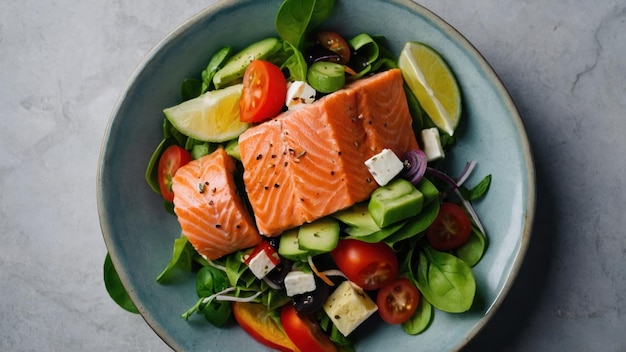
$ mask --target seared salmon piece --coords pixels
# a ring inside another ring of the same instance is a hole
[[[190,162],[177,170],[173,178],[172,189],[174,193],[174,209],[183,232],[198,253],[210,261],[242,249],[254,246],[260,242],[261,238],[255,226],[254,220],[245,207],[237,191],[234,178],[235,162],[223,149],[219,149],[208,155]]]
[[[401,158],[406,151],[419,148],[411,125],[412,121],[403,89],[403,80],[399,70],[390,70],[354,83],[341,90],[328,95],[316,102],[299,109],[285,112],[272,120],[250,128],[239,137],[239,147],[244,170],[244,184],[254,212],[256,224],[260,233],[267,236],[276,236],[288,229],[333,213],[368,198],[378,186],[364,164],[365,160],[387,148],[391,149]]]

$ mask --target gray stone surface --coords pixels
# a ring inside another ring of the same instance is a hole
[[[102,264],[106,249],[100,233],[95,196],[97,158],[104,130],[116,98],[128,78],[148,50],[184,20],[215,1],[185,0],[181,1],[5,0],[0,5],[0,217],[0,351],[163,351],[169,350],[140,317],[123,312],[109,299],[102,283]],[[626,305],[626,236],[624,216],[626,104],[626,3],[622,0],[583,1],[569,0],[476,0],[472,1],[424,0],[420,2],[454,26],[478,48],[501,77],[516,102],[528,132],[537,167],[538,198],[537,221],[526,260],[516,283],[498,313],[466,350],[549,351],[626,351],[623,316]]]

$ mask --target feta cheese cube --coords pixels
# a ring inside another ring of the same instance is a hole
[[[388,149],[383,149],[382,151],[365,161],[365,164],[371,174],[379,185],[383,186],[388,183],[403,170],[404,166],[403,162],[398,158],[392,150]]]
[[[312,104],[315,100],[316,93],[315,89],[303,81],[294,81],[289,84],[287,91],[286,99],[285,104],[288,108],[290,110],[296,109],[304,106],[304,104]]]
[[[435,127],[432,128],[421,130],[421,137],[423,144],[423,150],[426,155],[428,162],[439,159],[444,158],[445,154],[441,144],[439,130]]]
[[[286,291],[287,296],[291,297],[295,295],[313,291],[316,289],[315,278],[313,272],[305,272],[297,270],[293,270],[286,275],[284,279],[284,283]]]
[[[377,306],[367,294],[359,287],[348,281],[343,281],[328,298],[324,304],[323,309],[338,329],[344,336],[348,336],[352,332],[362,323],[374,313],[378,310]]]
[[[277,261],[269,256],[272,255],[265,250],[261,250],[253,257],[249,259],[248,265],[253,274],[258,278],[261,279],[266,276],[269,272],[277,266]]]

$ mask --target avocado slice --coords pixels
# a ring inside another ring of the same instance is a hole
[[[384,186],[380,187],[373,192],[368,205],[368,210],[374,221],[379,227],[383,228],[399,221],[407,219],[414,216],[420,212],[423,206],[424,200],[424,195],[408,181],[402,178],[398,178]]]

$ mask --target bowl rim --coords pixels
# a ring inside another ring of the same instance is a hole
[[[534,158],[524,124],[512,97],[501,79],[486,59],[468,39],[449,23],[426,7],[411,0],[379,0],[404,8],[422,16],[445,33],[471,57],[475,59],[503,102],[517,131],[524,161],[524,168],[527,173],[525,216],[519,246],[504,284],[482,318],[475,324],[464,338],[458,342],[453,350],[460,350],[481,332],[502,305],[518,275],[525,259],[532,233],[536,209],[536,172],[534,164]],[[106,169],[106,156],[112,127],[129,90],[136,85],[140,75],[162,49],[185,33],[186,30],[204,19],[252,0],[218,0],[217,2],[200,10],[177,26],[154,45],[140,61],[122,88],[116,100],[103,135],[98,161],[96,180],[96,195],[99,220],[104,241],[114,267],[118,268],[120,261],[116,246],[111,239],[110,230],[106,215],[107,211],[103,200],[104,190],[102,176]],[[122,270],[118,270],[118,274],[131,299],[139,311],[140,315],[156,334],[171,348],[178,350],[176,341],[170,341],[167,333],[163,331],[146,316],[146,312],[133,289],[128,275]]]

